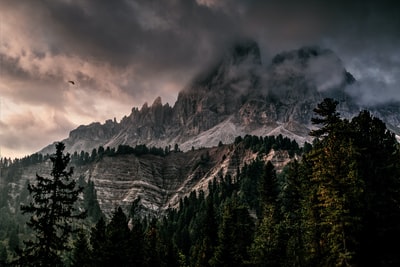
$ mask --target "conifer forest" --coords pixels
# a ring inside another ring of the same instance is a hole
[[[280,171],[269,161],[264,161],[261,156],[246,164],[234,174],[216,176],[208,185],[208,190],[194,191],[179,201],[179,207],[173,207],[158,216],[152,216],[142,212],[138,200],[131,204],[129,210],[117,207],[110,216],[105,216],[100,209],[93,184],[74,177],[70,163],[83,161],[86,154],[71,156],[64,152],[64,143],[57,143],[55,155],[49,156],[53,165],[51,173],[31,174],[37,177],[27,184],[26,194],[30,202],[22,204],[13,220],[5,210],[6,197],[2,194],[0,201],[3,212],[0,219],[0,266],[179,266],[183,267],[222,266],[400,266],[400,147],[395,136],[380,119],[365,111],[350,119],[343,118],[336,110],[337,101],[327,98],[316,107],[312,122],[317,127],[309,133],[314,137],[314,143],[300,146],[288,138],[269,136],[262,137],[252,136],[237,137],[234,144],[262,155],[273,149],[289,151],[291,161]],[[160,156],[174,152],[155,148],[122,146],[115,151],[100,150],[95,153],[135,153],[139,156],[146,153],[154,153]],[[2,163],[11,175],[14,166],[43,160],[45,156],[37,155],[16,162]],[[88,152],[85,160],[91,160]]]

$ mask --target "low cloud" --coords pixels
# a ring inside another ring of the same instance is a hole
[[[78,126],[73,123],[62,113],[55,111],[41,110],[39,109],[34,112],[29,110],[27,111],[10,115],[9,117],[0,124],[0,143],[2,155],[14,158],[15,157],[22,157],[28,155],[25,151],[31,151],[31,153],[39,150],[48,144],[49,144],[49,140],[60,140],[60,136],[64,135],[68,131],[72,128]]]
[[[14,128],[11,114],[19,114],[27,119],[30,115],[37,129],[42,129],[42,136],[48,136],[48,143],[68,135],[69,127],[84,123],[128,115],[132,107],[141,105],[146,101],[150,103],[158,96],[173,105],[179,91],[192,80],[193,76],[224,52],[233,41],[243,37],[256,40],[260,45],[263,63],[267,63],[279,51],[295,49],[305,45],[319,45],[332,49],[341,58],[344,65],[359,81],[363,89],[354,89],[361,102],[370,103],[400,98],[397,90],[400,38],[399,5],[386,1],[339,1],[325,2],[309,0],[300,2],[291,0],[269,1],[224,0],[128,1],[106,1],[86,0],[76,1],[54,0],[33,1],[27,0],[0,0],[0,93],[3,102],[12,103],[13,110],[3,106],[0,122],[3,126],[0,135],[5,138],[2,147],[21,147],[18,153],[24,153],[26,145],[17,145],[25,139],[17,137],[14,142],[4,136],[18,135],[18,128]],[[319,90],[325,90],[339,83],[339,69],[331,59],[320,59],[310,65],[309,72],[318,85]],[[64,113],[66,127],[55,134],[46,125],[55,121],[35,112],[39,106],[50,112]],[[330,68],[331,76],[327,77],[317,69]],[[381,75],[370,75],[368,66],[380,71]],[[247,86],[247,81],[237,84],[238,91]],[[75,81],[75,86],[68,84],[69,79]]]
[[[339,58],[333,53],[328,53],[321,56],[316,57],[309,59],[307,67],[305,71],[307,79],[311,80],[316,87],[318,91],[322,92],[327,91],[331,89],[337,88],[344,84],[345,75],[344,74],[345,70],[343,64]]]

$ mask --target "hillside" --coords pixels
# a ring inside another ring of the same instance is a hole
[[[236,136],[253,135],[265,136],[281,134],[295,140],[301,144],[312,139],[307,135],[312,127],[310,121],[314,107],[326,97],[332,97],[340,101],[338,111],[345,117],[353,117],[361,108],[349,94],[353,84],[358,83],[346,69],[340,59],[333,51],[316,47],[305,47],[295,50],[281,53],[272,58],[271,62],[262,63],[259,46],[254,41],[244,41],[232,46],[216,63],[193,78],[191,83],[181,90],[174,105],[164,104],[158,96],[151,105],[145,102],[141,108],[133,107],[131,113],[120,120],[108,120],[103,124],[96,122],[89,125],[83,125],[71,131],[68,138],[62,140],[70,153],[91,150],[100,146],[116,148],[121,144],[133,146],[144,144],[150,146],[163,147],[178,144],[184,152],[193,148],[216,146],[219,142],[232,143]],[[395,110],[399,111],[399,106],[395,104],[391,109],[380,107],[370,108],[374,113],[390,124],[391,129],[397,133],[400,120]],[[49,145],[39,152],[43,154],[51,152],[53,145]]]
[[[74,169],[74,177],[93,182],[97,195],[97,199],[102,210],[106,215],[110,215],[115,208],[121,206],[127,211],[135,199],[140,199],[140,205],[145,213],[155,214],[162,213],[168,208],[177,206],[180,199],[194,191],[207,191],[208,184],[214,180],[229,175],[235,178],[237,170],[250,163],[257,157],[264,160],[271,160],[279,170],[290,161],[290,157],[287,150],[271,150],[266,153],[255,152],[249,147],[244,145],[252,137],[248,136],[245,140],[237,144],[220,145],[216,147],[193,150],[185,152],[173,151],[164,156],[147,153],[143,155],[128,154],[98,155],[94,158],[88,159],[84,163],[72,155],[72,165]],[[33,180],[36,173],[43,175],[49,175],[51,168],[51,163],[48,159],[42,162],[31,164],[21,164],[17,170],[17,174],[12,176],[13,189],[9,193],[12,197],[9,201],[14,211],[18,210],[19,201],[25,201],[19,197],[25,189],[27,180]],[[15,170],[15,168],[5,168],[2,175],[7,178],[10,171]],[[291,144],[289,139],[283,138],[285,142]],[[299,152],[298,147],[293,147]]]

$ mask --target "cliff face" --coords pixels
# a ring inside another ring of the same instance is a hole
[[[210,180],[228,173],[234,175],[237,169],[257,156],[252,152],[233,145],[215,147],[221,141],[225,144],[232,143],[237,136],[252,135],[260,136],[281,134],[302,143],[311,140],[308,134],[312,127],[310,123],[314,108],[326,97],[332,97],[339,101],[338,111],[345,117],[350,117],[358,113],[361,107],[357,106],[347,92],[352,88],[347,86],[356,82],[354,77],[346,71],[341,61],[332,51],[315,47],[307,47],[279,54],[274,57],[269,64],[262,64],[259,47],[255,42],[247,41],[230,48],[226,54],[213,66],[194,78],[192,82],[179,93],[177,100],[173,107],[168,104],[162,104],[161,98],[156,98],[152,105],[144,104],[140,109],[133,108],[131,114],[125,117],[119,122],[108,120],[104,124],[96,123],[79,127],[71,132],[68,138],[62,141],[70,153],[83,151],[90,152],[100,146],[113,148],[121,144],[163,147],[179,144],[180,149],[187,152],[172,153],[165,157],[146,155],[139,157],[132,155],[121,155],[113,157],[105,157],[98,161],[76,168],[75,176],[94,181],[101,207],[107,214],[120,205],[127,207],[138,197],[148,212],[155,213],[161,212],[169,206],[176,206],[180,198],[193,190],[206,189]],[[400,130],[399,104],[393,104],[369,109],[388,124],[388,128],[398,134]],[[267,158],[280,168],[290,159],[284,152],[272,152]],[[32,167],[21,171],[20,182],[15,185],[14,196],[35,171]],[[54,152],[54,146],[50,145],[39,152],[43,154]],[[40,173],[50,167],[43,164],[37,167]]]
[[[63,141],[69,152],[89,151],[100,146],[116,147],[121,144],[135,145],[144,144],[151,146],[163,147],[177,143],[184,150],[201,147],[209,147],[217,145],[219,141],[230,144],[236,136],[248,134],[261,135],[273,135],[282,134],[300,142],[309,141],[310,122],[313,108],[326,97],[333,97],[340,101],[339,112],[348,118],[360,110],[346,92],[346,86],[355,82],[351,74],[346,71],[341,61],[332,51],[315,47],[308,47],[275,55],[269,64],[262,65],[259,46],[255,42],[246,41],[231,47],[216,64],[194,78],[192,82],[181,91],[173,108],[167,104],[163,105],[159,96],[150,107],[146,102],[140,109],[133,108],[131,114],[118,122],[109,120],[105,124],[95,123],[85,126],[81,126],[71,132],[69,137]],[[44,153],[51,153],[52,145],[39,152]],[[390,117],[391,122],[396,120]]]
[[[83,177],[86,181],[90,180],[94,182],[98,200],[101,208],[106,215],[110,215],[115,208],[121,206],[127,210],[136,199],[140,198],[140,204],[144,209],[144,213],[159,214],[169,207],[175,207],[179,204],[179,200],[194,190],[202,190],[207,191],[208,185],[214,178],[218,180],[228,174],[235,177],[237,169],[242,167],[246,163],[251,163],[258,155],[250,150],[244,149],[242,144],[238,145],[233,144],[216,147],[184,152],[173,152],[164,157],[148,154],[140,156],[130,155],[105,156],[95,162],[74,168],[74,178]],[[19,177],[15,177],[16,184],[12,194],[17,196],[26,185],[26,181],[35,178],[35,172],[43,176],[48,176],[51,170],[51,163],[49,161],[42,163],[20,169]],[[267,160],[271,160],[279,172],[290,159],[286,151],[272,151],[267,155],[262,156]],[[16,203],[9,206],[18,206]]]

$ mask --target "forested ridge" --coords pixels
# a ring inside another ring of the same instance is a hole
[[[400,150],[394,134],[389,131],[381,120],[372,116],[368,111],[362,111],[350,120],[341,118],[336,111],[337,101],[326,99],[315,108],[315,116],[311,121],[320,127],[310,133],[316,138],[313,144],[299,148],[296,142],[283,137],[258,137],[254,136],[238,137],[234,143],[264,154],[271,149],[286,149],[292,156],[297,155],[281,172],[277,172],[272,163],[263,161],[261,156],[232,174],[217,177],[209,183],[207,191],[194,192],[180,201],[179,207],[171,209],[161,217],[141,217],[139,200],[133,203],[129,213],[117,208],[108,221],[96,207],[94,186],[89,183],[86,193],[91,196],[90,208],[87,200],[85,209],[96,210],[94,222],[78,223],[73,225],[77,231],[68,242],[68,249],[61,251],[62,265],[69,266],[400,266]],[[4,257],[4,242],[1,254],[3,263],[12,256]],[[133,153],[131,148],[123,147],[123,153]],[[165,150],[152,150],[163,155]]]

